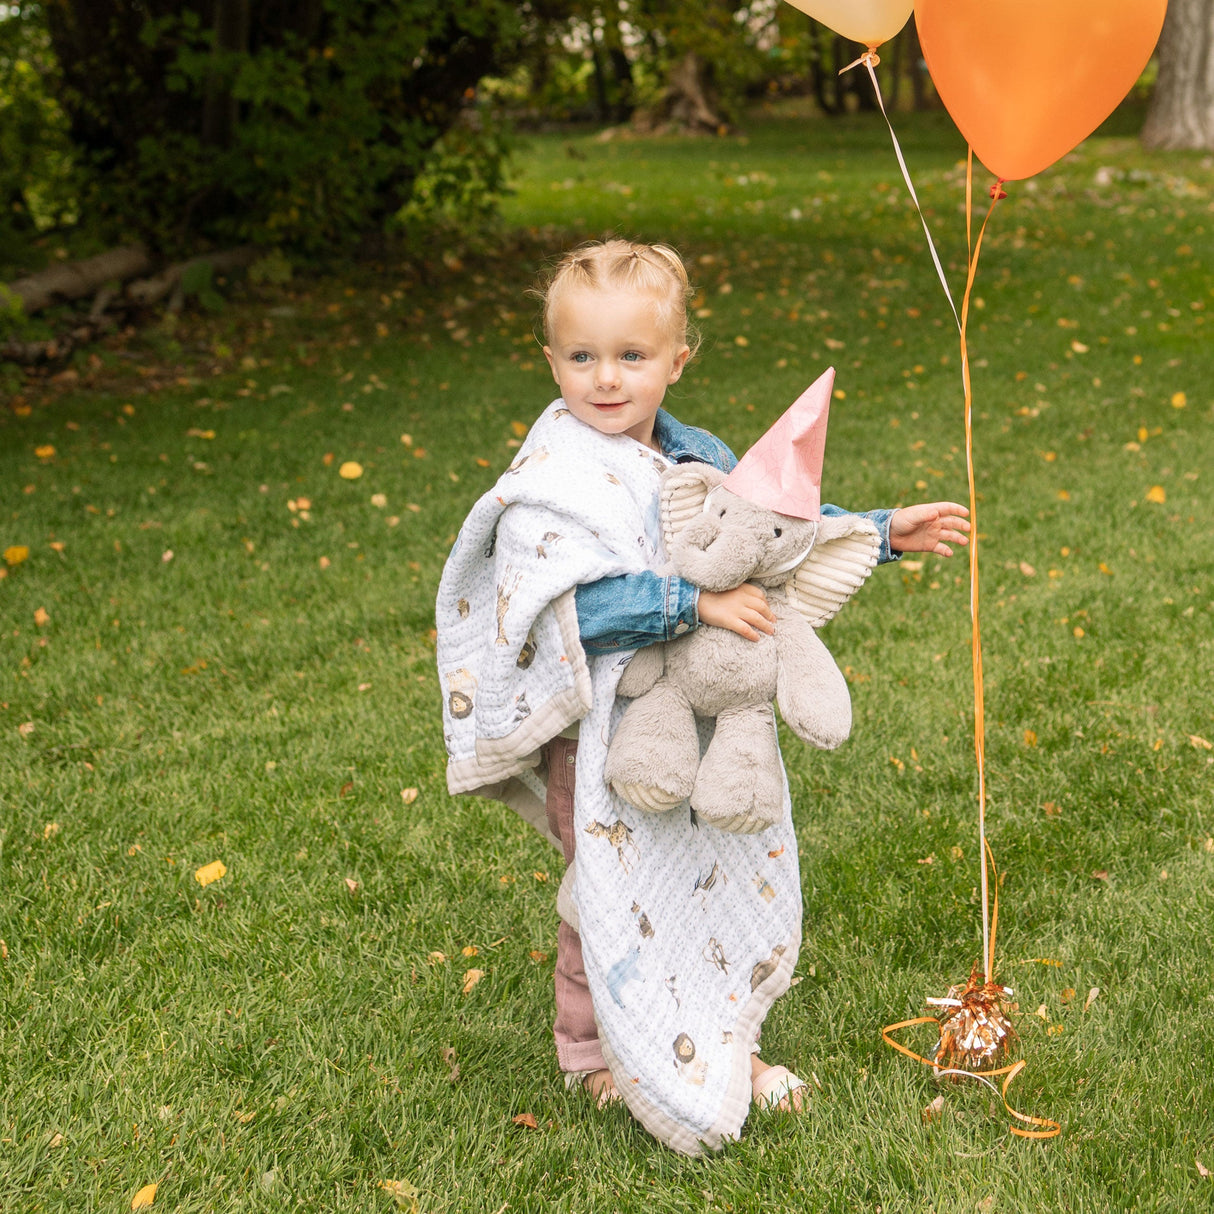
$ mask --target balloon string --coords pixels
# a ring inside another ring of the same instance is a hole
[[[1010,1105],[1007,1098],[1008,1087],[1027,1065],[1025,1059],[1001,1068],[979,1071],[970,1071],[958,1068],[941,1068],[932,1060],[917,1053],[892,1038],[891,1034],[902,1029],[922,1024],[940,1024],[934,1016],[921,1016],[886,1026],[880,1032],[885,1043],[911,1059],[932,1067],[936,1077],[953,1076],[975,1079],[985,1084],[1000,1095],[1007,1113],[1021,1122],[1046,1128],[1038,1130],[1023,1129],[1014,1125],[1007,1126],[1010,1132],[1023,1138],[1044,1139],[1052,1138],[1061,1133],[1061,1125],[1051,1119],[1021,1113]],[[1004,1079],[1000,1088],[996,1088],[990,1079],[1003,1075]]]
[[[905,184],[918,213],[924,231],[932,261],[959,330],[961,323],[946,276],[901,148],[891,121],[886,110],[874,67],[880,62],[875,47],[870,46],[863,55],[841,70],[839,75],[861,65],[867,69],[879,108],[887,124],[896,156]]]
[[[991,204],[969,252],[967,276],[959,323],[964,405],[965,443],[971,531],[969,553],[972,667],[973,671],[975,753],[978,773],[979,832],[983,926],[984,981],[991,982],[993,973],[993,943],[989,920],[988,846],[986,839],[986,802],[984,690],[979,601],[979,531],[977,523],[977,499],[973,449],[973,403],[967,337],[969,308],[983,240],[990,219],[999,200],[1005,196],[1001,179],[991,191]],[[967,159],[966,211],[967,245],[972,225],[972,154]]]

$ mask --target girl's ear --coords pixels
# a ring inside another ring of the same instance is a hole
[[[676,354],[668,381],[669,384],[673,384],[680,378],[684,368],[690,356],[690,348],[686,345]]]
[[[543,352],[547,360],[555,382],[559,383],[559,377],[556,370],[554,355],[550,347],[544,345]]]

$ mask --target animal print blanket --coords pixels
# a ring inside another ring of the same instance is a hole
[[[580,720],[574,815],[578,844],[566,917],[578,928],[604,1054],[628,1108],[650,1132],[679,1152],[694,1155],[738,1137],[750,1106],[750,1050],[771,1003],[788,987],[800,945],[801,895],[787,784],[783,819],[761,835],[735,835],[698,825],[686,804],[660,816],[637,810],[614,795],[602,778],[608,742],[623,711],[614,691],[629,654],[586,656],[579,641],[573,590],[582,582],[661,566],[665,558],[658,514],[658,481],[667,461],[627,436],[606,436],[579,421],[557,400],[537,420],[511,466],[471,510],[444,570],[436,609],[449,791],[496,797],[515,804],[544,831],[539,746]]]

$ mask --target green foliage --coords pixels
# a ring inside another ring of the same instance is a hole
[[[460,117],[468,90],[487,72],[508,61],[517,41],[518,11],[504,0],[453,4],[432,0],[295,0],[280,10],[254,4],[248,12],[235,0],[150,3],[142,13],[118,0],[71,0],[48,10],[49,27],[63,70],[61,98],[91,170],[86,206],[116,236],[131,230],[167,250],[203,237],[214,242],[280,245],[313,253],[347,246],[381,227],[405,205],[432,146]],[[464,172],[483,193],[491,176],[447,151],[442,174],[453,182]]]
[[[58,83],[57,68],[38,4],[26,3],[0,9],[0,263],[28,263],[33,235],[73,219],[73,156],[67,136],[67,118],[53,96]]]

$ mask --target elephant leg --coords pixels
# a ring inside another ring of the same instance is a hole
[[[605,779],[615,793],[638,808],[656,813],[669,811],[685,801],[691,794],[699,761],[699,748],[694,715],[684,695],[667,680],[659,679],[652,689],[632,702],[625,711],[611,740],[606,760]]]
[[[690,802],[700,822],[734,833],[756,833],[774,825],[783,817],[784,789],[773,710],[769,703],[723,713],[717,718],[714,736],[700,764]]]

